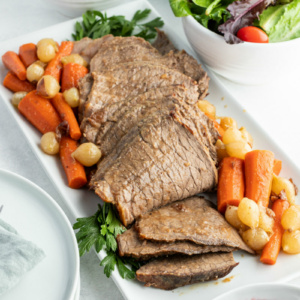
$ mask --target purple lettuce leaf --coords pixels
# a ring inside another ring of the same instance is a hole
[[[235,44],[243,42],[236,35],[239,29],[248,26],[252,25],[254,20],[258,18],[261,13],[263,12],[266,7],[272,4],[275,4],[276,0],[240,0],[234,2],[227,7],[227,9],[230,13],[232,17],[224,23],[218,27],[219,32],[223,33],[225,41],[230,44]]]

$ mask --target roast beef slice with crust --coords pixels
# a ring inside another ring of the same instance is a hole
[[[156,27],[157,35],[156,39],[153,43],[152,46],[158,50],[163,56],[171,51],[175,51],[177,50],[175,46],[172,43],[167,36],[164,31],[162,31],[157,28]]]
[[[120,219],[125,226],[129,225],[140,215],[179,199],[183,199],[204,191],[212,190],[217,185],[217,170],[209,154],[195,136],[172,117],[157,113],[143,120],[129,131],[120,141],[115,149],[99,163],[96,173],[91,179],[90,185],[104,201],[114,203],[119,213]]]
[[[172,114],[182,121],[180,123],[187,127],[199,140],[203,145],[205,149],[210,152],[211,157],[213,157],[215,162],[217,157],[215,146],[210,142],[210,134],[204,124],[206,122],[207,116],[196,106],[191,107],[191,106],[185,104],[183,100],[176,97],[171,96],[167,97],[153,99],[152,101],[148,100],[140,104],[122,106],[123,109],[118,110],[116,118],[110,119],[110,122],[103,123],[97,134],[95,144],[98,145],[103,155],[109,154],[114,147],[116,147],[121,138],[134,126],[143,119],[153,114],[156,114],[158,110],[162,113],[163,112],[168,115]]]
[[[77,54],[81,55],[80,54],[89,44],[93,42],[93,40],[92,39],[88,37],[85,37],[81,39],[81,40],[73,42],[73,46],[74,45],[72,50],[72,54]]]
[[[79,122],[81,122],[83,118],[84,111],[84,107],[87,100],[89,94],[92,88],[93,82],[93,78],[91,74],[87,74],[82,78],[80,79],[78,89],[79,87],[79,95],[80,93],[78,112],[78,116]]]
[[[90,63],[90,71],[93,72],[111,68],[111,67],[121,63],[137,61],[148,61],[152,59],[156,59],[161,57],[161,55],[150,43],[143,39],[135,36],[131,36],[129,37],[116,37],[112,40],[101,44],[96,55],[92,59]]]
[[[107,155],[117,144],[122,137],[134,126],[141,120],[156,112],[157,110],[164,111],[168,114],[173,113],[175,117],[195,135],[197,135],[200,141],[210,152],[212,158],[216,161],[216,151],[211,133],[207,127],[207,123],[212,121],[195,105],[191,106],[185,104],[187,98],[179,98],[183,95],[183,90],[179,88],[172,89],[168,88],[163,88],[159,89],[153,89],[147,92],[127,101],[118,102],[103,108],[100,112],[88,119],[91,128],[85,136],[87,140],[97,144],[103,155]],[[216,131],[213,126],[213,131]]]
[[[166,290],[171,290],[183,286],[195,283],[218,279],[223,277],[230,273],[235,266],[239,265],[234,260],[232,253],[211,253],[192,256],[175,256],[156,259],[144,265],[135,273],[138,280],[145,283],[145,286],[149,286]]]
[[[171,51],[163,56],[153,47],[143,39],[135,37],[120,37],[101,44],[98,52],[91,61],[90,66],[90,72],[96,72],[111,68],[121,63],[141,61],[148,61],[154,64],[167,66],[169,68],[179,71],[197,81],[199,86],[199,95],[201,100],[207,95],[208,89],[208,83],[209,79],[207,73],[202,68],[200,64],[191,56],[184,51]]]
[[[103,107],[109,104],[133,97],[146,92],[153,88],[182,85],[187,91],[191,90],[191,94],[197,92],[197,86],[195,81],[179,72],[159,65],[153,65],[149,63],[141,62],[133,63],[123,64],[105,72],[97,73],[92,73],[94,80],[92,88],[84,107],[84,118],[81,124],[81,129],[84,135],[88,132],[89,128],[87,119],[94,113],[94,114]]]
[[[173,203],[147,214],[142,215],[135,225],[141,239],[164,242],[189,241],[202,245],[212,245],[219,246],[221,245],[241,249],[253,254],[253,252],[243,241],[238,233],[224,218],[218,211],[211,207],[211,203],[203,198],[197,196]]]
[[[221,246],[213,246],[199,245],[192,242],[174,242],[170,243],[162,242],[155,242],[148,240],[143,240],[139,239],[138,233],[133,226],[132,228],[117,236],[117,240],[119,253],[120,256],[127,256],[132,257],[139,260],[147,260],[154,257],[165,256],[177,254],[191,255],[214,252],[231,252],[235,250],[235,249],[231,247]]]

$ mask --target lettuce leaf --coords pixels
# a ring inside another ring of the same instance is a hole
[[[270,29],[269,36],[269,42],[279,42],[291,40],[300,37],[300,0],[295,0],[289,4],[285,7],[284,12],[281,16],[278,22]]]
[[[190,9],[190,1],[188,0],[169,0],[169,3],[173,12],[176,17],[184,17],[190,15],[192,15],[192,13]]]
[[[287,5],[286,3],[285,5],[281,5],[271,6],[264,10],[262,14],[260,15],[260,19],[258,23],[257,22],[257,26],[259,26],[268,34],[269,34],[272,27],[274,27],[279,20],[283,14]]]
[[[232,17],[223,24],[218,27],[219,32],[223,33],[226,42],[230,44],[234,44],[243,42],[236,36],[237,31],[242,28],[248,26],[252,25],[253,21],[259,17],[259,16],[264,10],[269,5],[273,4],[274,0],[240,0],[234,2],[227,7],[228,10],[232,16]]]

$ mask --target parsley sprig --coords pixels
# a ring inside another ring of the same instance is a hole
[[[105,203],[102,208],[100,204],[98,207],[98,211],[92,216],[84,218],[78,218],[76,223],[72,227],[79,230],[76,234],[80,256],[82,256],[94,246],[98,254],[102,249],[106,249],[107,256],[101,261],[100,266],[104,266],[104,272],[109,278],[116,265],[122,278],[127,279],[131,279],[135,278],[135,271],[139,268],[140,264],[132,258],[128,258],[120,257],[117,253],[117,244],[116,239],[117,235],[123,233],[126,229],[121,223],[117,217],[115,210],[112,204]],[[128,265],[132,268],[130,269],[125,265]]]
[[[117,36],[131,36],[133,35],[144,38],[145,40],[149,40],[154,38],[156,34],[155,28],[161,28],[164,24],[160,17],[158,17],[148,22],[140,24],[140,22],[148,17],[151,11],[150,9],[146,9],[142,11],[140,9],[136,12],[131,20],[127,20],[124,16],[115,16],[107,17],[106,13],[104,13],[95,10],[91,11],[86,11],[82,16],[83,19],[81,23],[77,21],[75,27],[75,32],[72,36],[74,40],[78,41],[84,37],[89,37],[93,39],[99,38],[105,35],[110,34]]]

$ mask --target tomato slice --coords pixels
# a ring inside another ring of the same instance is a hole
[[[237,37],[246,42],[261,43],[268,43],[269,41],[268,36],[262,29],[252,26],[247,26],[249,27],[244,27],[240,29],[237,33]]]

